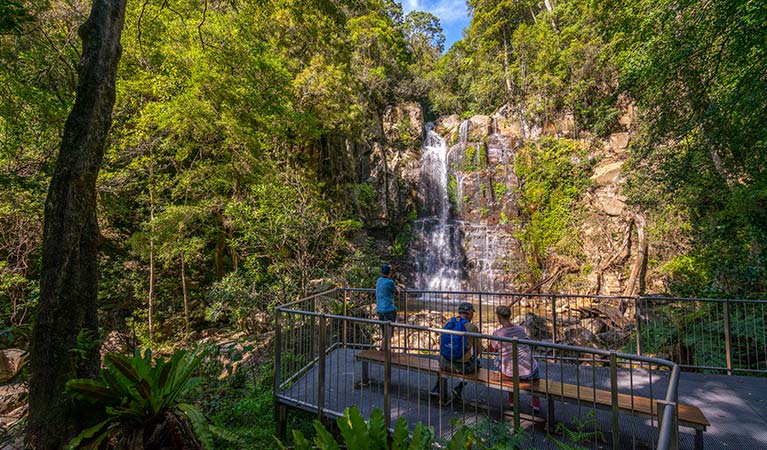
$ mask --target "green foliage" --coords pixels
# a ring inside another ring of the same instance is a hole
[[[321,196],[319,186],[295,174],[286,174],[280,179],[253,185],[246,199],[231,202],[223,214],[239,234],[233,243],[246,254],[245,265],[256,275],[255,282],[257,286],[266,288],[253,291],[255,295],[263,296],[264,301],[274,302],[286,295],[302,295],[309,291],[309,280],[322,277],[330,267],[338,267],[352,250],[348,240],[349,234],[357,230],[361,225],[358,221],[340,218],[332,207]],[[274,296],[275,291],[282,295]]]
[[[396,235],[394,243],[391,249],[391,254],[394,256],[404,256],[406,253],[411,240],[413,236],[412,224],[406,223],[402,228]]]
[[[520,221],[525,225],[517,235],[526,254],[529,268],[533,276],[533,282],[538,282],[550,253],[555,250],[561,253],[571,253],[577,242],[573,242],[576,216],[573,211],[573,206],[590,184],[590,177],[591,170],[584,150],[574,141],[547,139],[542,141],[539,146],[529,145],[523,148],[517,156],[515,170],[521,181],[519,203],[521,210]]]
[[[496,200],[500,200],[501,199],[505,196],[508,190],[506,183],[492,182],[492,187]]]
[[[558,423],[556,429],[565,437],[566,442],[561,441],[550,436],[548,437],[556,446],[559,450],[583,450],[590,447],[582,447],[576,444],[589,443],[606,443],[603,433],[599,429],[599,422],[594,411],[592,410],[586,414],[586,420],[581,420],[577,417],[573,417],[569,426],[563,423]]]
[[[366,209],[370,208],[374,206],[376,197],[373,185],[369,183],[362,183],[354,185],[354,190],[356,194],[358,200],[361,206]]]
[[[647,324],[643,326],[641,331],[642,353],[647,354],[659,354],[680,364],[687,364],[708,367],[726,367],[727,363],[724,348],[726,340],[724,308],[721,303],[674,302],[667,304],[652,304],[652,313]],[[763,350],[761,343],[767,339],[767,329],[754,325],[760,321],[758,310],[751,305],[731,303],[729,307],[730,337],[732,347],[733,367],[744,369],[762,370],[767,369],[767,362],[748,356],[757,354]],[[632,338],[625,347],[625,351],[636,352],[636,342]]]
[[[486,147],[484,143],[478,143],[476,144],[471,144],[467,145],[465,151],[460,170],[463,172],[471,172],[485,169],[487,165]]]
[[[181,401],[199,381],[193,375],[208,351],[201,347],[192,352],[176,351],[170,359],[152,358],[151,351],[147,350],[143,356],[138,354],[130,358],[114,353],[107,354],[107,364],[101,371],[99,380],[75,379],[67,382],[67,390],[77,398],[94,404],[107,419],[83,431],[69,443],[68,448],[97,448],[101,445],[112,447],[117,442],[141,442],[145,445],[152,445],[153,440],[172,439],[178,445],[199,440],[205,448],[212,448],[213,432],[198,407]],[[181,422],[186,422],[196,435],[187,435]],[[146,433],[145,427],[152,427],[152,433]],[[178,441],[178,436],[183,436],[184,441]]]
[[[397,421],[389,444],[383,413],[380,409],[374,409],[367,423],[357,407],[344,409],[344,415],[336,420],[343,448],[351,450],[428,450],[437,442],[433,429],[426,427],[421,423],[417,424],[411,436],[409,436],[407,423],[404,417],[400,417]],[[440,445],[444,448],[454,450],[480,450],[521,448],[526,437],[524,433],[516,434],[511,431],[508,425],[484,420],[474,424],[460,427],[446,443]],[[319,421],[314,421],[316,436],[313,442],[308,441],[300,430],[293,430],[293,438],[296,450],[309,450],[316,448],[323,450],[334,450],[340,448],[336,440]],[[280,448],[285,449],[284,445],[280,442]]]
[[[12,0],[0,0],[0,34],[11,32],[19,32],[24,23],[32,20],[22,3]]]
[[[273,446],[276,429],[274,421],[274,396],[271,389],[273,376],[272,366],[268,364],[261,364],[254,367],[247,365],[239,365],[230,372],[228,376],[218,379],[221,372],[221,365],[212,360],[203,370],[202,375],[212,380],[204,390],[199,392],[200,401],[216,428],[227,430],[230,439],[214,438],[214,449],[241,449],[245,450]],[[290,426],[311,433],[311,421],[298,414],[290,414]]]
[[[457,204],[457,194],[458,182],[457,178],[455,174],[450,174],[448,181],[447,190],[448,200],[451,206],[455,208]]]
[[[243,270],[228,274],[218,281],[214,282],[208,290],[205,301],[205,320],[214,323],[223,323],[235,329],[249,332],[253,330],[254,325],[253,321],[257,312],[264,311],[271,307],[273,300],[257,293],[257,284],[250,272]]]

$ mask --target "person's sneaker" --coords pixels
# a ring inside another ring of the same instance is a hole
[[[539,413],[541,409],[541,407],[540,400],[538,399],[534,400],[533,400],[530,405],[534,413]]]
[[[439,397],[440,395],[439,384],[438,384],[434,386],[430,392],[431,397],[432,396]]]

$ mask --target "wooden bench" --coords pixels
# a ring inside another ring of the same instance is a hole
[[[544,379],[528,381],[519,381],[519,390],[547,397],[547,423],[550,430],[553,425],[554,417],[553,403],[554,399],[577,401],[591,404],[604,408],[612,408],[612,392]],[[440,397],[444,400],[446,396],[446,379],[450,377],[483,383],[499,390],[509,392],[513,392],[513,380],[497,371],[480,368],[477,373],[464,375],[440,370],[438,360],[414,354],[391,353],[391,366],[417,370],[436,374],[440,380]],[[640,396],[618,393],[618,409],[634,414],[653,418],[659,421],[659,413],[664,405],[656,400]],[[703,450],[703,432],[711,425],[700,409],[694,406],[678,403],[678,424],[695,430],[695,450]],[[363,383],[368,377],[367,362],[385,363],[385,355],[383,351],[373,350],[364,350],[356,354],[355,358],[363,362]]]

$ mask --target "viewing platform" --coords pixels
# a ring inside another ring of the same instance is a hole
[[[346,407],[357,406],[366,418],[376,408],[382,409],[389,428],[402,416],[412,428],[418,421],[433,427],[438,436],[448,437],[462,425],[488,419],[508,423],[511,430],[524,430],[525,448],[558,448],[556,441],[587,448],[640,449],[682,449],[767,448],[767,396],[765,327],[761,327],[767,302],[753,301],[651,298],[406,291],[398,298],[398,322],[374,321],[374,292],[362,289],[334,289],[276,308],[275,390],[278,421],[284,428],[286,408],[297,408],[328,418],[340,416]],[[441,324],[456,314],[459,302],[472,301],[477,311],[474,318],[482,334],[454,333],[518,345],[529,345],[539,363],[541,379],[534,383],[500,376],[494,366],[494,353],[482,354],[480,375],[464,376],[440,372],[437,361]],[[539,340],[512,340],[489,336],[498,327],[491,312],[498,305],[509,305],[519,321],[527,316]],[[613,347],[598,348],[606,339],[589,341],[589,347],[573,345],[573,339],[583,339],[577,328],[591,325],[575,311],[588,311],[588,319],[604,320]],[[431,392],[438,382],[450,389],[462,379],[468,383],[459,402]],[[561,427],[590,433],[587,439],[573,442]],[[529,404],[531,392],[542,396],[542,408],[535,412]],[[515,409],[508,406],[509,393],[518,397]]]

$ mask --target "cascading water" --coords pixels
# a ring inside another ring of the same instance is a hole
[[[459,227],[451,217],[448,189],[449,178],[448,167],[448,149],[445,140],[432,129],[432,125],[428,124],[426,132],[426,137],[422,150],[420,176],[420,190],[422,197],[422,217],[415,221],[414,228],[422,245],[415,249],[416,286],[423,289],[448,291],[461,290],[461,282],[464,276],[464,259]]]

